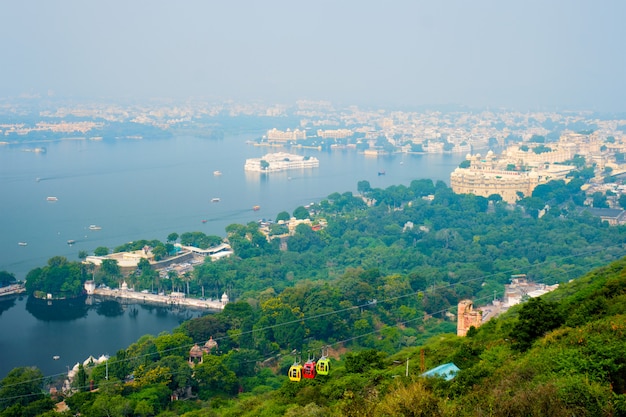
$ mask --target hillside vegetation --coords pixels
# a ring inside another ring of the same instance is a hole
[[[189,416],[320,415],[375,416],[626,416],[626,359],[626,260],[622,259],[606,267],[598,269],[550,294],[531,300],[470,333],[469,337],[461,338],[448,334],[433,337],[421,346],[408,348],[389,356],[374,349],[348,351],[335,366],[332,375],[296,383],[285,381],[279,389],[262,395],[243,394],[236,400],[224,402],[218,401],[208,408],[185,414]],[[453,362],[461,369],[453,380],[419,377],[422,351],[426,370],[444,363]],[[409,376],[405,377],[405,362],[409,359]]]
[[[326,227],[317,232],[301,224],[282,251],[277,240],[267,242],[256,223],[228,226],[228,237],[237,257],[201,264],[187,280],[192,293],[204,287],[218,294],[228,287],[238,301],[228,304],[223,312],[186,322],[170,334],[147,335],[109,359],[106,364],[81,368],[73,382],[73,394],[65,399],[70,408],[66,415],[115,416],[405,415],[477,416],[498,415],[624,415],[626,376],[623,341],[625,272],[624,247],[626,228],[609,226],[575,209],[565,198],[542,216],[523,202],[514,208],[496,199],[454,194],[445,184],[419,179],[408,187],[398,186],[366,192],[376,203],[369,208],[360,196],[334,193],[309,211],[314,221],[326,220]],[[545,284],[562,283],[559,290],[528,302],[470,332],[466,338],[457,338],[453,314],[459,299],[472,298],[476,305],[486,304],[518,272]],[[18,367],[0,383],[1,416],[46,415],[53,402],[50,396],[41,392],[45,380],[38,370]],[[318,357],[325,346],[333,360],[330,375],[297,382],[288,381],[286,373],[296,358]],[[421,378],[423,356],[423,370],[451,362],[461,369],[453,380]],[[217,342],[193,367],[189,366],[190,349],[211,340]],[[43,272],[56,276],[54,268],[65,264],[52,262]],[[410,376],[405,376],[407,358]],[[90,385],[99,389],[89,393]]]

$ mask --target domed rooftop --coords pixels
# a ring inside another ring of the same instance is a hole
[[[212,335],[209,340],[206,342],[204,346],[207,351],[209,351],[215,348],[216,350],[218,346],[218,343],[214,340],[212,339]]]
[[[189,356],[193,358],[201,358],[203,354],[203,350],[200,348],[198,344],[194,344],[194,346],[190,349]]]

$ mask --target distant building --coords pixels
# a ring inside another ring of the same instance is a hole
[[[270,141],[275,141],[280,142],[296,140],[302,140],[306,139],[306,131],[297,129],[293,130],[287,129],[287,131],[281,131],[274,128],[267,132],[267,139]]]
[[[467,334],[467,332],[472,326],[476,328],[480,327],[482,323],[482,311],[473,309],[473,302],[470,300],[463,300],[458,303],[457,331],[457,335],[463,337]]]
[[[479,154],[467,155],[466,159],[469,163],[469,167],[462,168],[458,167],[450,174],[450,184],[453,191],[458,194],[473,194],[477,196],[488,197],[493,194],[499,194],[503,200],[511,204],[516,202],[521,196],[530,196],[537,185],[546,183],[552,180],[563,180],[568,181],[567,176],[575,167],[568,165],[558,165],[549,160],[545,162],[538,162],[534,158],[531,164],[528,160],[514,159],[522,156],[509,152],[499,156],[495,155],[491,150],[484,157]]]
[[[528,280],[525,274],[511,275],[511,284],[505,285],[505,292],[504,307],[510,307],[524,301],[528,298],[538,297],[546,293],[554,290],[558,288],[558,284],[549,286],[545,284],[537,283]]]
[[[626,211],[619,209],[603,208],[585,207],[580,210],[585,211],[596,217],[600,217],[601,220],[607,222],[610,226],[626,224]]]
[[[293,169],[314,168],[319,166],[319,161],[316,157],[303,156],[281,152],[276,153],[270,153],[265,155],[261,158],[254,158],[246,159],[244,167],[244,171],[261,172],[276,172]]]
[[[353,135],[353,131],[349,129],[322,130],[321,129],[317,131],[317,136],[321,138],[328,139],[338,139],[351,137]]]

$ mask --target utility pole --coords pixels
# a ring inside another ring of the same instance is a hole
[[[407,356],[406,367],[406,373],[405,375],[408,379],[409,369],[409,359]]]

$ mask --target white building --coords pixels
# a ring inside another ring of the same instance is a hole
[[[244,171],[259,172],[276,172],[293,169],[314,168],[319,166],[319,160],[314,157],[304,156],[282,152],[270,153],[265,155],[261,158],[251,158],[246,160],[244,167]]]

